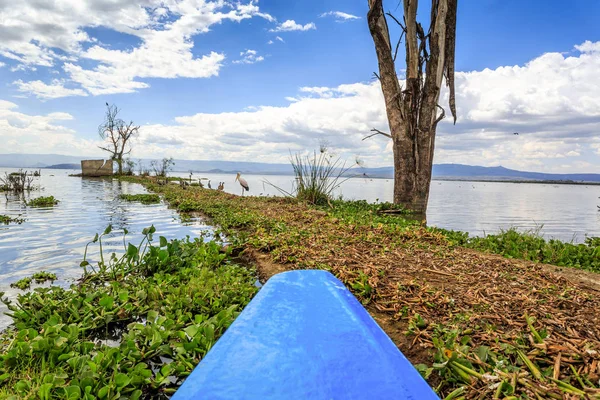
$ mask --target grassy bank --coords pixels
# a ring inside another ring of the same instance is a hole
[[[122,258],[105,254],[99,263],[82,262],[84,273],[80,282],[67,290],[59,287],[39,288],[19,296],[16,302],[5,301],[15,324],[0,336],[0,399],[115,399],[119,398],[140,399],[168,398],[182,382],[249,301],[256,291],[253,272],[232,262],[228,254],[214,242],[205,243],[200,240],[168,241],[161,236],[156,244],[152,239],[154,228],[144,229],[145,238],[138,246],[130,245]],[[101,245],[102,234],[92,240],[89,246]],[[47,275],[32,278],[36,280],[56,278]]]
[[[150,189],[159,193],[174,207],[183,212],[201,211],[233,239],[233,245],[257,263],[259,271],[264,277],[285,269],[318,268],[329,270],[344,282],[363,303],[400,348],[418,368],[442,397],[457,398],[600,398],[600,302],[594,289],[569,280],[532,260],[597,270],[598,243],[594,241],[579,245],[540,241],[534,235],[520,235],[513,231],[481,239],[469,238],[464,234],[426,227],[386,212],[389,205],[370,205],[364,202],[333,202],[331,207],[310,207],[293,199],[275,198],[244,198],[220,192],[197,188],[149,184]]]

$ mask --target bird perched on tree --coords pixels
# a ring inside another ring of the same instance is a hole
[[[242,197],[244,193],[244,189],[246,191],[249,191],[249,186],[247,182],[244,178],[241,177],[241,173],[238,172],[235,180],[239,182],[242,188]]]
[[[224,182],[219,182],[219,184],[217,190],[222,191],[224,190]]]

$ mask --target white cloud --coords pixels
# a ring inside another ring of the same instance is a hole
[[[4,67],[5,66],[7,65],[3,62],[0,62],[0,68]]]
[[[276,36],[275,39],[277,41],[281,41],[279,42],[285,43],[284,39],[279,36]],[[269,40],[267,43],[268,44],[270,45],[275,43],[274,42],[273,40]]]
[[[331,11],[320,14],[319,17],[323,17],[332,16],[334,17],[336,22],[345,22],[347,21],[360,19],[360,17],[354,15],[339,11]]]
[[[594,172],[600,168],[600,50],[595,42],[578,46],[579,50],[571,54],[550,53],[539,56],[525,65],[456,73],[458,120],[454,127],[448,117],[438,125],[435,163],[453,162],[553,172]],[[173,124],[147,124],[142,126],[139,139],[134,149],[134,157],[158,157],[171,156],[190,159],[248,160],[266,162],[287,162],[290,151],[303,151],[316,148],[322,139],[328,140],[339,154],[349,159],[358,154],[368,167],[392,166],[391,142],[381,136],[362,141],[372,127],[387,131],[385,109],[379,83],[374,81],[369,83],[355,83],[332,87],[307,85],[286,97],[287,105],[250,107],[243,111],[212,114],[204,113],[178,117]],[[16,113],[14,102],[0,102],[0,134],[4,140],[3,112]],[[45,152],[58,152],[57,147],[67,149],[70,145],[62,140],[50,140]],[[74,139],[71,149],[62,153],[77,153],[84,142]],[[443,91],[440,102],[446,107],[448,93]],[[51,124],[56,126],[59,115],[54,115]],[[19,135],[13,134],[10,140],[17,140]],[[12,143],[7,151],[18,148]],[[17,131],[27,136],[27,129]],[[253,51],[244,53],[259,57]],[[48,115],[39,118],[52,118]]]
[[[193,51],[193,37],[208,32],[215,25],[228,21],[237,22],[257,16],[273,22],[273,17],[260,11],[256,0],[248,0],[244,3],[232,3],[221,0],[184,0],[178,1],[144,0],[137,2],[126,0],[66,0],[48,3],[37,0],[24,0],[0,6],[0,55],[18,62],[17,68],[51,67],[61,63],[70,80],[93,95],[113,93],[129,93],[149,86],[141,78],[206,78],[218,75],[226,55],[215,51],[197,57]],[[141,42],[131,49],[113,49],[99,42],[84,31],[88,27],[104,27],[120,33],[134,36]],[[97,62],[97,66],[90,69],[80,64],[81,58]],[[74,92],[62,91],[66,95],[74,95]]]
[[[17,85],[20,92],[32,94],[41,99],[51,99],[72,96],[86,96],[87,94],[83,89],[70,89],[64,87],[64,81],[55,79],[49,85],[39,80],[26,82],[19,80],[12,83]]]
[[[257,52],[258,51],[249,49],[244,51],[240,52],[241,59],[235,60],[232,62],[235,64],[252,64],[263,61],[264,57],[263,56],[259,56],[258,57]]]
[[[585,46],[591,50],[571,56],[555,53],[545,54],[522,66],[505,67],[456,74],[458,121],[455,127],[447,117],[438,127],[435,163],[451,162],[557,172],[589,171],[600,167],[600,53],[591,45]],[[167,148],[174,156],[205,159],[252,160],[270,162],[286,162],[290,150],[299,151],[316,147],[320,139],[326,139],[348,158],[359,153],[369,167],[392,165],[390,140],[378,137],[362,141],[372,127],[387,131],[384,103],[378,82],[349,84],[332,87],[300,87],[297,95],[285,97],[291,104],[280,107],[264,106],[252,111],[212,114],[203,113],[176,118],[176,124],[143,127],[146,132],[169,135],[186,144]],[[142,134],[139,151],[157,156],[166,149],[143,143],[146,134]],[[441,103],[447,105],[447,93],[443,91]]]
[[[98,141],[85,140],[78,138],[75,131],[60,124],[60,121],[68,121],[73,119],[71,114],[63,112],[55,112],[44,115],[32,115],[19,112],[17,104],[4,100],[0,100],[0,138],[2,142],[2,151],[10,153],[36,153],[45,154],[54,152],[58,153],[83,155],[98,154],[97,147]]]
[[[312,22],[308,23],[304,25],[296,23],[294,20],[287,20],[276,27],[270,30],[270,32],[274,32],[295,31],[306,31],[316,29],[316,25]]]

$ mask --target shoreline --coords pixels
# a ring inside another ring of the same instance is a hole
[[[239,312],[257,290],[254,285],[256,274],[262,283],[276,273],[294,269],[326,269],[342,280],[442,398],[458,390],[468,397],[493,396],[489,380],[510,384],[513,374],[518,374],[518,384],[504,387],[503,395],[562,396],[566,385],[590,395],[600,394],[594,383],[600,374],[600,304],[600,274],[573,268],[577,265],[600,271],[592,252],[600,252],[600,240],[580,245],[547,242],[533,235],[511,231],[482,238],[470,238],[464,233],[426,227],[398,216],[378,212],[392,205],[333,200],[332,207],[315,207],[284,197],[242,197],[219,191],[173,184],[159,185],[147,178],[121,177],[143,185],[180,213],[200,213],[228,240],[225,249],[214,242],[187,244],[180,240],[158,242],[141,263],[123,260],[119,267],[89,274],[74,288],[64,291],[44,289],[44,296],[26,295],[18,312],[16,330],[32,329],[43,339],[49,331],[76,353],[68,358],[88,357],[86,341],[95,343],[93,348],[105,354],[126,353],[116,383],[112,364],[99,370],[101,384],[92,384],[92,393],[120,393],[132,398],[169,397],[202,356],[205,347],[185,362],[174,357],[182,339],[193,332],[199,343],[214,343],[227,324],[210,334],[202,324],[224,311],[223,306],[195,317],[197,311],[185,311],[189,299],[201,299],[215,289],[205,286],[206,278],[228,289],[226,297],[235,299],[227,304]],[[35,393],[43,386],[43,372],[24,355],[23,370],[8,370],[0,365],[0,377],[11,374],[7,381],[0,380],[0,393]],[[15,329],[0,334],[0,359],[17,357],[16,346],[31,346],[28,339],[15,341]],[[85,329],[91,321],[94,332],[117,332],[117,338],[81,335],[69,337],[69,329]],[[84,323],[88,307],[83,301],[75,311],[53,304],[69,304],[80,296],[89,296],[93,319]],[[573,266],[559,267],[529,261],[541,256]],[[557,382],[535,375],[537,370],[549,371]],[[61,398],[66,386],[51,387],[52,393]],[[133,366],[141,361],[154,367],[136,371]],[[145,349],[141,360],[129,346]],[[29,312],[42,309],[42,315],[32,321]],[[177,264],[193,253],[193,264]],[[140,287],[149,292],[147,298],[138,297]],[[54,361],[52,365],[66,369],[65,361]],[[72,383],[73,374],[66,374],[61,380]],[[171,332],[159,340],[154,332]],[[130,251],[133,261],[141,245]],[[60,319],[44,312],[55,309]],[[567,351],[562,348],[566,340],[573,347]],[[164,380],[175,373],[177,382]],[[29,376],[32,383],[23,383],[22,376]],[[582,388],[577,377],[587,377]],[[232,321],[236,314],[229,314],[227,321]],[[131,374],[136,381],[126,381]]]

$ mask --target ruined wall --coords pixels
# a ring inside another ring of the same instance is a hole
[[[108,176],[113,175],[113,160],[82,160],[81,162],[82,176]]]

